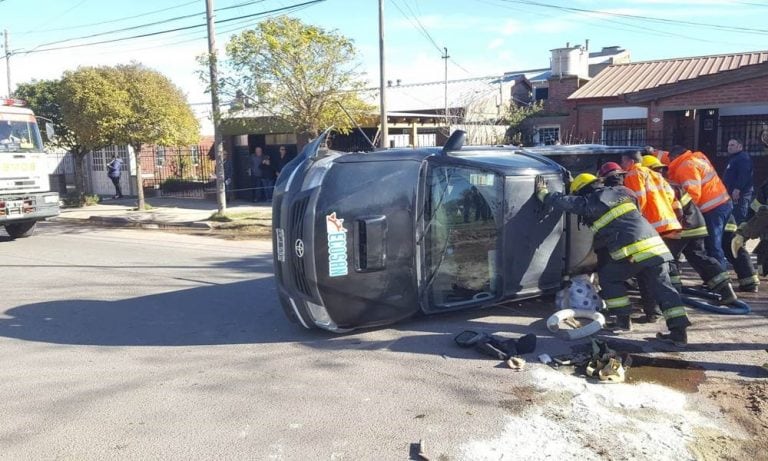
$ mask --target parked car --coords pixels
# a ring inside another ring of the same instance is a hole
[[[392,149],[363,153],[343,153],[324,148],[325,135],[316,139],[285,167],[276,184],[273,200],[273,251],[279,298],[287,317],[307,328],[317,327],[337,332],[392,323],[420,312],[427,314],[490,306],[506,300],[536,297],[560,288],[564,276],[590,269],[591,234],[560,213],[544,207],[533,195],[534,177],[541,174],[548,180],[550,190],[561,191],[568,184],[569,172],[562,165],[572,160],[594,172],[602,161],[615,160],[620,151],[602,146],[552,146],[533,149],[510,147],[463,147],[464,133],[456,130],[443,148]]]

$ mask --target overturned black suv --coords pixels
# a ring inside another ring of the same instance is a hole
[[[456,130],[443,148],[392,149],[365,153],[345,153],[324,149],[324,135],[307,145],[300,155],[284,168],[276,184],[273,199],[273,250],[279,298],[288,318],[308,328],[321,328],[337,332],[392,323],[419,312],[430,313],[490,306],[506,300],[530,298],[559,289],[564,276],[593,269],[590,230],[577,226],[575,219],[543,207],[533,196],[534,177],[542,174],[548,181],[550,190],[564,190],[570,173],[593,172],[605,161],[616,161],[620,153],[637,149],[600,146],[553,146],[527,149],[512,147],[463,147],[464,133]]]

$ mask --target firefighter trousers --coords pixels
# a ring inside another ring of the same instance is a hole
[[[737,256],[734,257],[731,250],[731,242],[735,234],[731,231],[725,231],[722,240],[723,250],[726,257],[733,267],[736,273],[739,287],[743,287],[751,285],[759,284],[759,278],[756,270],[752,262],[750,254],[743,245],[739,250]]]
[[[683,303],[677,290],[672,286],[669,276],[669,264],[661,257],[655,257],[640,263],[631,262],[628,258],[617,261],[612,260],[604,261],[598,269],[599,280],[602,288],[600,293],[604,300],[609,314],[623,316],[631,314],[631,305],[627,292],[625,281],[636,276],[641,286],[645,285],[653,299],[658,303],[665,318],[668,328],[685,328],[690,325]]]
[[[680,266],[679,257],[682,253],[688,262],[706,284],[709,289],[714,289],[724,283],[729,281],[730,277],[726,269],[721,265],[717,259],[708,255],[706,250],[704,238],[693,238],[669,239],[665,241],[674,259],[670,264],[670,277],[672,282],[675,287],[682,287],[680,276]]]

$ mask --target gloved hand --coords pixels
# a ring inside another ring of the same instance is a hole
[[[535,176],[535,194],[538,200],[539,200],[543,203],[545,198],[548,193],[547,184],[546,180],[540,175]]]

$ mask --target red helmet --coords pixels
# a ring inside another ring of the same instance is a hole
[[[614,162],[608,162],[603,164],[598,171],[598,176],[601,178],[616,174],[622,174],[626,173],[621,167],[620,165]]]

